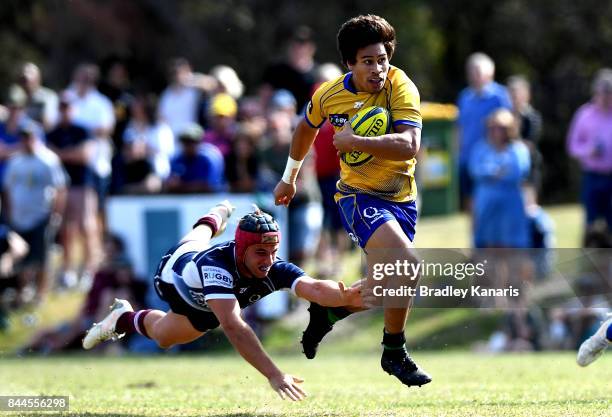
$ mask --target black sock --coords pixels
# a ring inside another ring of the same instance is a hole
[[[331,307],[327,309],[328,313],[328,319],[330,323],[332,325],[341,320],[347,317],[353,313],[344,307]]]
[[[384,348],[383,355],[390,357],[400,357],[405,355],[406,351],[405,342],[406,342],[404,332],[396,333],[388,333],[384,329],[382,344]]]

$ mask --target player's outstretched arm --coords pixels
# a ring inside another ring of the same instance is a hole
[[[364,308],[363,301],[361,295],[361,282],[359,281],[352,286],[347,288],[343,282],[338,282],[330,280],[319,280],[306,276],[300,278],[295,288],[296,294],[300,297],[316,303],[323,306],[334,307],[344,306],[360,309]]]
[[[213,299],[207,301],[209,306],[218,319],[223,328],[224,332],[234,347],[247,362],[248,362],[267,378],[273,389],[280,395],[282,399],[288,398],[294,401],[302,400],[306,395],[300,385],[303,381],[302,379],[283,373],[274,363],[264,350],[259,340],[249,325],[240,317],[240,308],[236,299]]]
[[[293,135],[290,152],[284,174],[281,180],[274,189],[275,204],[288,206],[296,192],[296,187],[295,182],[300,168],[303,161],[311,147],[317,134],[318,129],[311,127],[303,118],[296,128]]]

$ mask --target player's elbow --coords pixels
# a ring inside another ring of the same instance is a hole
[[[404,132],[405,138],[404,146],[402,150],[406,160],[410,159],[415,158],[419,151],[420,147],[420,129],[415,129]]]
[[[421,135],[420,130],[413,130],[409,136],[409,138],[406,143],[406,148],[407,158],[405,159],[410,159],[415,158],[418,153],[421,146]]]
[[[331,287],[328,283],[324,281],[320,281],[315,284],[313,289],[314,301],[320,305],[327,307],[335,307],[343,305],[342,300],[342,296],[338,289]],[[336,285],[334,282],[334,286]]]
[[[419,144],[417,143],[413,140],[406,144],[405,148],[403,151],[403,155],[402,160],[409,160],[415,158],[420,148]]]

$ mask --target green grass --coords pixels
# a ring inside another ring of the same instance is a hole
[[[76,292],[63,292],[61,293],[52,293],[47,301],[39,307],[34,309],[28,308],[21,309],[15,313],[9,315],[8,320],[9,324],[8,329],[0,333],[0,357],[6,354],[9,354],[19,347],[27,343],[37,330],[46,328],[57,324],[76,316],[84,299],[84,294]]]
[[[574,353],[521,354],[492,356],[455,351],[446,347],[466,346],[488,336],[497,323],[496,313],[461,309],[416,309],[408,322],[408,338],[417,361],[434,376],[434,382],[426,387],[408,389],[380,370],[379,363],[381,314],[364,313],[350,318],[337,327],[325,341],[316,360],[309,361],[297,355],[299,334],[305,325],[307,315],[276,323],[264,344],[283,370],[305,378],[309,398],[298,404],[280,401],[261,376],[235,353],[194,356],[168,354],[151,357],[95,357],[83,355],[50,358],[12,357],[10,353],[29,338],[36,329],[71,317],[77,310],[82,298],[78,293],[56,294],[40,308],[32,312],[22,311],[11,316],[11,328],[0,336],[0,395],[70,395],[71,413],[43,415],[156,417],[187,416],[263,416],[389,416],[612,416],[609,385],[612,353],[587,369],[576,367]],[[459,248],[469,246],[469,224],[465,215],[423,218],[419,224],[417,246],[423,248]],[[547,208],[557,225],[558,247],[576,247],[580,244],[581,216],[578,205]],[[359,275],[359,255],[356,251],[345,264],[347,282]],[[38,324],[32,328],[25,319],[31,312],[38,320]],[[434,353],[415,349],[435,349]],[[37,415],[13,413],[8,415]]]
[[[609,385],[612,354],[588,368],[578,368],[571,353],[525,354],[493,356],[441,352],[437,353],[416,353],[416,360],[435,377],[432,383],[421,388],[407,388],[380,370],[378,354],[322,355],[312,362],[297,356],[284,356],[276,358],[281,369],[304,378],[309,397],[301,403],[282,402],[268,386],[267,381],[235,354],[206,356],[161,356],[142,358],[76,356],[72,357],[4,359],[0,362],[0,395],[70,395],[70,412],[61,415],[100,417],[105,416],[232,416],[454,416],[612,416]]]

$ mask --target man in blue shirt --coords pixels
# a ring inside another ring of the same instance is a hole
[[[493,60],[484,53],[478,52],[469,56],[466,66],[467,77],[469,86],[462,90],[458,99],[459,115],[458,119],[459,135],[459,160],[460,194],[462,203],[466,204],[469,210],[472,191],[472,184],[468,170],[468,165],[474,145],[486,137],[486,120],[496,109],[503,108],[511,109],[511,102],[508,92],[505,87],[494,81],[495,66]]]
[[[224,175],[225,167],[223,156],[216,146],[203,142],[204,131],[198,124],[192,124],[185,128],[179,136],[182,147],[182,151],[171,161],[171,172],[166,184],[167,191],[177,193],[215,192],[224,191],[225,181]]]

